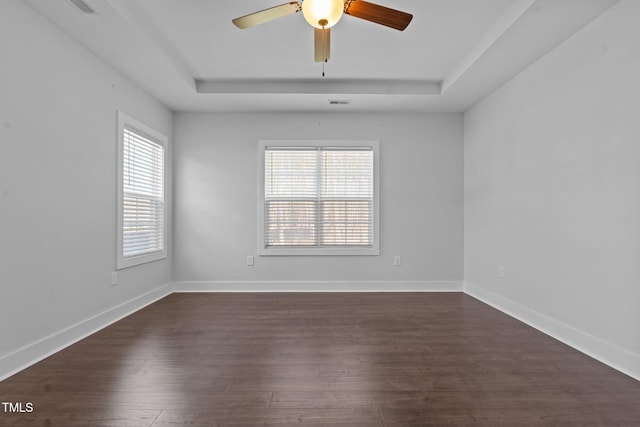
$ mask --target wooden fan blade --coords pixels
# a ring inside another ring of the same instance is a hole
[[[301,10],[301,5],[297,2],[291,2],[270,8],[247,15],[231,20],[238,28],[245,29],[282,17],[295,13]]]
[[[345,3],[345,13],[352,16],[379,24],[402,31],[408,26],[414,15],[361,0],[352,0]]]
[[[315,58],[315,62],[325,62],[329,60],[330,54],[330,28],[320,29],[314,27],[314,42]]]

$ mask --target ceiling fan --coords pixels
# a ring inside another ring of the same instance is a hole
[[[298,0],[273,7],[231,20],[238,28],[245,29],[279,18],[302,11],[303,16],[314,29],[314,38],[315,62],[327,62],[330,55],[330,28],[336,24],[341,18],[345,14],[402,31],[408,26],[414,15],[362,0]]]

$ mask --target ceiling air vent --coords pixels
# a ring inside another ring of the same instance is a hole
[[[83,0],[70,0],[70,1],[77,9],[86,14],[94,14],[96,13],[94,9],[87,3]]]
[[[329,100],[329,104],[332,105],[347,105],[351,104],[351,100]]]

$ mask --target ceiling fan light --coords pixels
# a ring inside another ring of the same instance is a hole
[[[302,5],[302,11],[305,18],[310,25],[316,28],[329,28],[336,24],[339,21],[343,14],[344,8],[344,0],[303,0]]]

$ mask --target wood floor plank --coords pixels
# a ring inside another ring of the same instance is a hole
[[[218,294],[174,294],[112,325],[0,383],[0,402],[32,402],[33,413],[0,413],[0,426],[167,426],[171,425],[214,426],[405,426],[418,425],[549,426],[640,426],[640,383],[462,293],[339,293]]]

